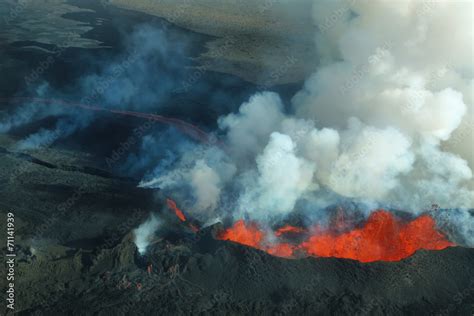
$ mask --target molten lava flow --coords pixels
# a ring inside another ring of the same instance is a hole
[[[305,232],[305,231],[303,228],[289,225],[286,225],[280,228],[275,231],[275,236],[279,237],[280,236],[290,233],[295,234],[299,234]]]
[[[265,248],[261,250],[263,250],[274,256],[282,257],[287,258],[292,258],[293,254],[297,247],[294,245],[287,243],[278,243],[276,244]]]
[[[168,198],[167,200],[167,204],[169,208],[173,210],[177,217],[183,222],[187,221],[186,220],[186,218],[183,212],[179,209],[174,201]]]
[[[264,233],[260,229],[255,223],[245,224],[244,220],[240,220],[234,223],[233,227],[223,231],[218,235],[218,239],[224,240],[228,240],[263,250],[261,247],[262,239],[263,241]]]
[[[295,246],[287,243],[266,244],[264,241],[265,233],[254,223],[250,223],[246,224],[243,220],[236,221],[233,226],[223,231],[218,235],[218,239],[232,241],[249,246],[265,251],[272,255],[282,257],[292,257]]]
[[[348,258],[363,262],[382,261],[398,261],[411,255],[419,249],[440,250],[454,245],[440,232],[436,228],[434,219],[428,215],[423,215],[409,222],[405,222],[397,218],[389,212],[384,210],[379,210],[372,213],[362,227],[353,229],[342,233],[337,233],[333,227],[322,231],[319,229],[307,237],[307,239],[299,244],[294,244],[286,242],[269,242],[271,234],[264,231],[255,223],[246,224],[243,220],[239,220],[231,227],[218,234],[218,239],[232,241],[263,250],[272,255],[289,258],[295,258],[295,251],[301,252],[310,256]],[[286,233],[296,233],[300,234],[306,232],[302,227],[284,226],[272,234],[278,237]]]
[[[181,222],[186,223],[189,228],[193,233],[197,233],[200,229],[198,225],[194,220],[194,224],[192,217],[189,221],[181,210],[177,205],[176,202],[169,198],[168,197],[166,201],[168,206],[174,213]]]
[[[443,234],[436,230],[435,223],[432,217],[428,215],[423,215],[407,223],[400,222],[390,213],[386,211],[380,210],[371,214],[364,226],[339,235],[335,235],[328,233],[318,234],[310,237],[307,241],[302,243],[301,247],[310,255],[325,257],[333,257],[348,258],[358,260],[362,262],[383,261],[398,261],[411,255],[419,249],[440,250],[453,245]]]

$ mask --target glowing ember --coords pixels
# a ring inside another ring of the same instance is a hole
[[[181,221],[185,222],[186,220],[186,218],[183,212],[179,209],[174,201],[168,198],[167,200],[167,204],[169,208],[173,210],[176,215]]]
[[[258,227],[256,223],[247,224],[242,220],[237,221],[233,226],[225,230],[218,235],[219,239],[232,241],[263,250],[272,255],[289,258],[294,258],[296,249],[310,256],[327,257],[335,257],[353,259],[363,262],[382,261],[398,261],[411,255],[419,249],[440,250],[453,245],[441,232],[437,231],[433,218],[428,215],[423,215],[409,222],[403,222],[386,210],[378,210],[371,214],[362,227],[338,234],[332,229],[324,231],[319,230],[311,235],[303,242],[299,244],[277,242],[269,243],[268,234]],[[284,226],[273,234],[278,237],[286,233],[305,233],[303,228],[291,226]]]

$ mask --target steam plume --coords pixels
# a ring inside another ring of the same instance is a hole
[[[140,254],[145,254],[148,246],[150,243],[153,235],[160,226],[162,222],[152,213],[149,218],[136,229],[134,231],[135,239],[135,243],[137,247]]]
[[[464,2],[439,1],[438,2],[406,1],[314,1],[313,17],[320,30],[314,35],[322,63],[292,100],[290,110],[286,112],[279,95],[269,92],[256,94],[235,113],[219,118],[219,128],[225,134],[227,149],[218,156],[235,169],[231,176],[222,174],[214,156],[187,154],[191,165],[178,163],[167,174],[192,173],[193,168],[210,168],[214,170],[208,188],[194,185],[191,189],[197,198],[192,208],[197,215],[210,205],[199,202],[212,196],[213,209],[230,211],[236,219],[245,216],[267,223],[271,218],[284,216],[294,211],[300,201],[310,202],[316,212],[323,206],[345,199],[411,211],[415,213],[425,211],[435,204],[443,208],[458,208],[447,217],[454,225],[464,225],[458,220],[461,215],[471,226],[474,219],[465,212],[474,206],[472,171],[474,161],[472,153],[473,114],[472,79],[473,71],[472,52],[466,48],[466,42],[473,38],[471,4]],[[190,181],[181,175],[182,183],[175,182],[173,188]],[[162,188],[170,187],[162,180],[167,176],[160,175]],[[327,19],[339,11],[334,19]]]

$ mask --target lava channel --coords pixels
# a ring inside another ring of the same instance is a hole
[[[218,234],[218,239],[231,241],[259,249],[265,251],[271,255],[288,258],[294,258],[303,256],[347,258],[363,262],[386,261],[397,261],[410,256],[420,249],[433,250],[439,250],[455,245],[441,232],[437,230],[435,220],[430,215],[422,215],[410,221],[404,221],[396,217],[391,213],[385,210],[377,210],[371,214],[365,223],[361,226],[342,233],[336,233],[331,229],[322,230],[318,229],[307,230],[300,227],[286,226],[273,232],[263,230],[257,223],[240,220],[234,223],[232,227],[225,229]],[[292,243],[282,238],[286,234],[305,234],[306,238],[297,244]]]

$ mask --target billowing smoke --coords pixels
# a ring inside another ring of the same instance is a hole
[[[472,4],[467,1],[314,0],[312,14],[317,30],[314,37],[318,53],[319,67],[305,82],[301,90],[286,105],[277,93],[265,91],[255,94],[234,113],[221,116],[217,122],[220,141],[213,144],[199,144],[179,138],[171,131],[159,136],[155,131],[143,138],[138,154],[130,155],[123,167],[127,171],[146,173],[139,186],[161,189],[176,200],[180,207],[202,221],[228,216],[238,219],[243,217],[269,224],[304,208],[310,218],[325,216],[321,210],[332,204],[350,200],[370,211],[379,206],[419,213],[432,208],[456,209],[437,217],[443,224],[456,226],[468,245],[474,245],[472,234],[474,218],[468,210],[474,207],[474,186],[472,170],[474,166],[473,135],[474,124],[472,51],[468,47],[473,37],[472,22]],[[136,31],[132,37],[129,51],[133,57],[122,56],[120,60],[100,68],[98,73],[85,76],[78,85],[86,103],[93,101],[114,108],[130,108],[143,111],[157,110],[157,100],[172,99],[167,93],[180,83],[175,77],[184,64],[180,48],[171,47],[161,32],[146,27]],[[24,148],[48,139],[54,140],[60,129],[66,135],[89,124],[87,117],[80,122],[60,121],[53,130],[42,130],[24,140]],[[52,112],[34,111],[28,104],[27,114],[10,117],[0,128],[4,132],[17,125],[46,116]],[[152,72],[157,69],[168,69],[169,79]],[[147,231],[157,225],[152,219],[140,231]],[[134,67],[122,67],[127,60]],[[38,93],[49,94],[43,86]],[[306,10],[294,10],[300,14]]]
[[[321,62],[320,67],[305,83],[304,88],[293,97],[289,110],[285,108],[279,96],[271,91],[256,94],[235,113],[221,117],[218,123],[225,140],[225,148],[205,148],[189,151],[163,174],[155,174],[153,183],[171,192],[179,187],[187,186],[196,198],[191,210],[197,214],[211,210],[230,213],[236,218],[247,217],[264,222],[290,214],[303,202],[314,206],[314,212],[329,204],[348,199],[373,207],[380,206],[407,210],[417,214],[433,206],[458,209],[443,217],[458,225],[472,226],[473,219],[466,210],[474,206],[472,137],[473,133],[472,52],[467,47],[472,37],[472,6],[467,2],[382,1],[314,1],[313,18],[319,29],[315,36]],[[471,237],[466,243],[474,245]],[[464,229],[467,235],[471,229]]]
[[[474,203],[471,169],[474,165],[472,154],[472,76],[473,72],[472,51],[466,48],[466,40],[473,37],[471,26],[472,10],[468,2],[366,1],[316,1],[314,5],[314,20],[322,29],[317,35],[317,42],[322,49],[331,48],[330,52],[320,50],[326,63],[306,82],[304,89],[293,98],[293,105],[297,116],[314,119],[322,124],[339,130],[344,151],[339,154],[330,176],[329,187],[342,195],[388,201],[396,206],[414,210],[426,208],[430,204],[437,204],[443,207],[472,207]],[[452,134],[464,124],[470,126],[470,130],[461,137],[451,141]],[[366,127],[354,130],[351,117],[358,118]],[[340,179],[347,179],[339,167],[341,163],[349,176],[349,182],[341,184]],[[336,11],[340,15],[328,20]],[[469,155],[465,148],[471,148]]]
[[[159,162],[153,170],[146,175],[138,186],[162,189],[179,201],[179,206],[204,222],[217,217],[224,198],[230,198],[222,192],[234,177],[236,168],[231,160],[222,149],[214,146],[204,146],[181,139],[179,142],[175,137],[167,137],[168,139],[162,141],[160,146],[154,147],[153,151],[157,151],[166,146],[170,146],[159,155],[164,159],[157,159]],[[148,146],[138,156],[148,157],[151,150]]]
[[[306,192],[311,188],[315,164],[303,158],[298,157],[296,153],[296,146],[292,139],[287,135],[275,132],[270,135],[270,139],[263,151],[256,159],[257,165],[257,172],[249,174],[245,181],[244,186],[247,188],[239,198],[239,212],[253,212],[254,217],[266,218],[265,217],[270,209],[273,215],[284,214],[293,209],[297,200]]]
[[[152,213],[149,218],[136,229],[134,230],[134,234],[135,238],[134,241],[140,254],[145,254],[148,246],[152,241],[153,237],[155,233],[159,228],[161,224],[161,222],[157,216]]]

